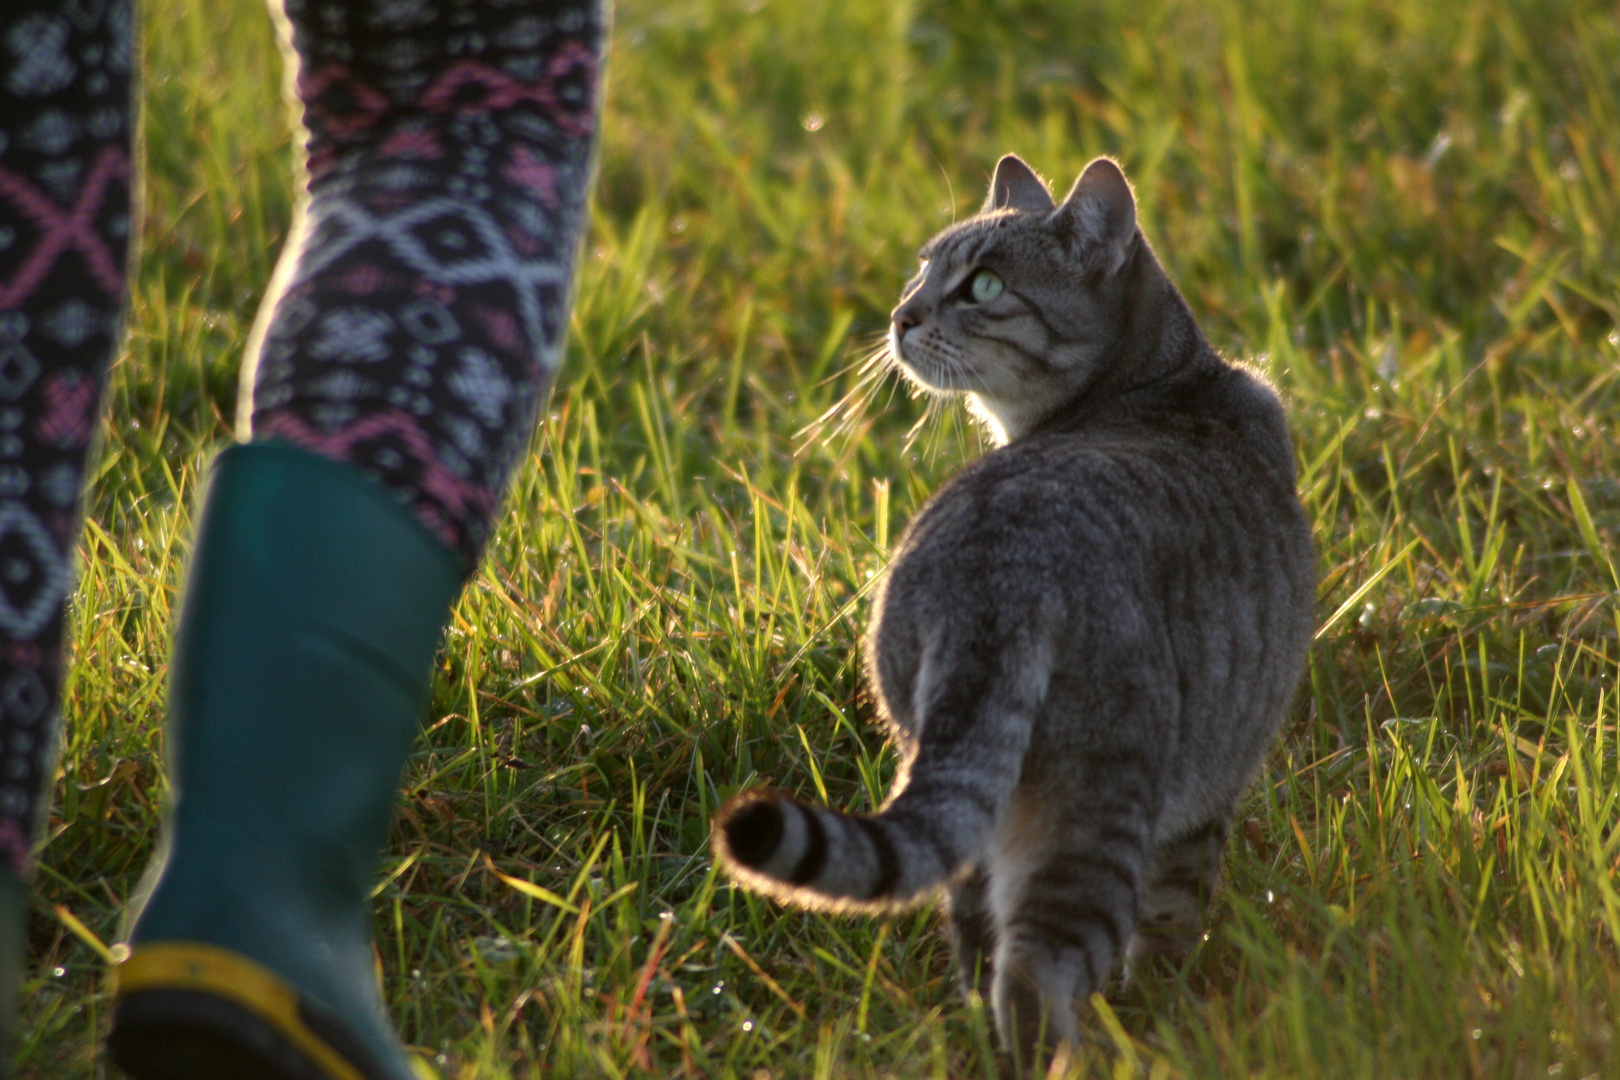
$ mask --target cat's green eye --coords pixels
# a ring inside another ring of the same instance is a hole
[[[975,303],[986,303],[994,299],[1002,293],[1004,286],[1000,278],[992,272],[987,270],[979,270],[973,276],[969,284],[969,295]]]

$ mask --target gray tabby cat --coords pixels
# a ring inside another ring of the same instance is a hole
[[[1002,445],[952,478],[914,517],[887,572],[867,640],[867,674],[904,762],[892,797],[876,816],[853,816],[764,795],[745,796],[720,814],[716,850],[738,882],[797,907],[881,911],[912,903],[945,884],[964,990],[989,992],[1001,1040],[1029,1062],[1047,1038],[1076,1039],[1079,1008],[1122,959],[1182,954],[1197,942],[1237,798],[1265,755],[1301,674],[1312,627],[1314,587],[1311,535],[1294,489],[1294,461],[1283,411],[1270,386],[1215,354],[1137,226],[1134,197],[1120,169],[1106,158],[1091,162],[1061,206],[1024,162],[1011,155],[999,162],[983,212],[936,235],[892,319],[890,349],[911,378],[932,391],[964,393]]]

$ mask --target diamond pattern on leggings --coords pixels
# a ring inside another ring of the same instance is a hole
[[[127,202],[128,154],[119,146],[107,146],[97,156],[72,206],[63,208],[20,173],[0,166],[0,199],[34,226],[38,234],[27,258],[6,278],[0,279],[0,309],[11,308],[34,293],[58,261],[71,253],[80,255],[90,278],[107,297],[122,298],[124,284],[123,245],[117,238],[110,242],[94,226],[111,190]]]
[[[0,860],[25,874],[44,792],[58,706],[65,598],[71,586],[69,555],[77,530],[78,496],[106,366],[117,341],[123,297],[129,213],[129,114],[130,24],[128,0],[3,0],[0,4]]]
[[[307,239],[267,327],[254,385],[254,437],[287,439],[360,466],[411,505],[425,524],[473,564],[562,349],[567,300],[592,146],[601,19],[594,2],[367,1],[331,6],[292,0],[287,9],[301,66],[295,84],[305,107],[310,177]]]
[[[336,200],[323,207],[314,227],[309,250],[292,284],[313,278],[368,241],[380,241],[390,258],[419,278],[452,288],[498,284],[510,287],[534,363],[548,369],[555,363],[557,312],[546,312],[546,302],[562,296],[568,284],[569,268],[553,259],[520,259],[493,216],[479,207],[448,198],[430,199],[394,214],[375,214],[350,200]],[[355,322],[354,308],[345,309],[347,321]],[[328,348],[320,339],[311,346],[314,351]],[[375,334],[368,348],[377,348]],[[380,314],[372,323],[382,323]]]
[[[41,12],[27,15],[13,23],[7,30],[4,40],[11,66],[5,80],[6,89],[20,97],[36,97],[54,93],[70,85],[79,70],[69,55],[71,27],[65,18],[54,14]]]
[[[33,510],[19,502],[0,502],[0,633],[11,639],[32,639],[58,611],[66,591],[68,576],[67,561],[57,542]]]

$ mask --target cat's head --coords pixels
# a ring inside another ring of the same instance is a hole
[[[1098,380],[1100,361],[1111,353],[1120,331],[1127,272],[1143,242],[1138,231],[1133,193],[1118,165],[1105,157],[1091,161],[1061,204],[1055,203],[1045,183],[1018,157],[1009,154],[998,163],[981,213],[941,231],[919,252],[923,264],[892,314],[889,349],[911,379],[932,392],[964,393],[1000,443],[1019,436]]]

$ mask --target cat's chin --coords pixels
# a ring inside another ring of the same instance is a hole
[[[920,365],[916,365],[902,358],[897,366],[908,382],[923,392],[937,396],[946,397],[964,393],[967,388],[956,384],[941,373],[930,371]]]
[[[983,393],[974,392],[966,395],[971,414],[986,428],[994,445],[1002,446],[1020,437],[1035,427],[1047,414],[1047,408],[1030,403],[995,398]]]
[[[949,365],[940,362],[930,355],[929,351],[914,344],[907,349],[891,330],[888,344],[890,360],[910,383],[926,393],[945,396],[967,392],[971,388],[963,385],[958,373],[952,371]]]

